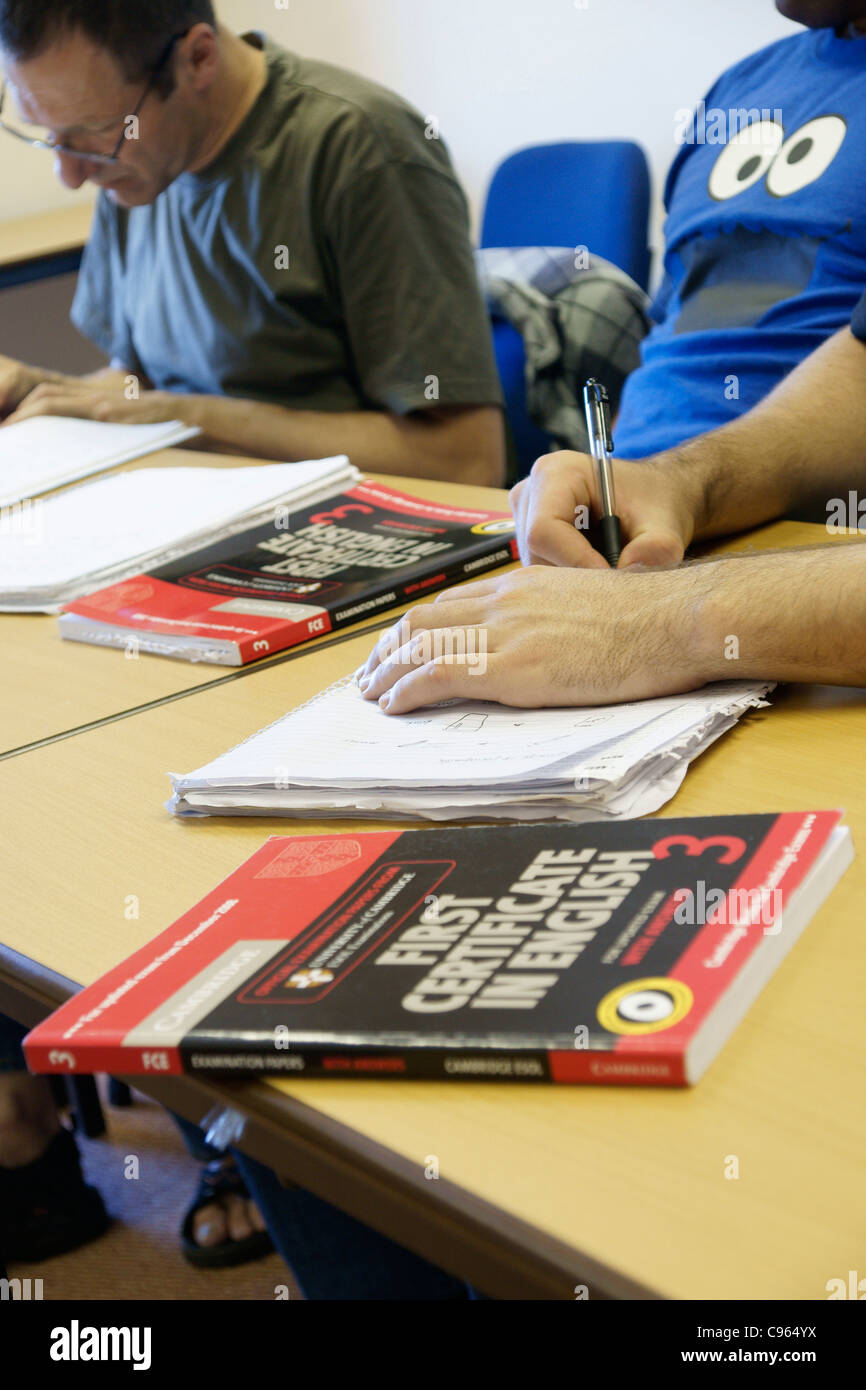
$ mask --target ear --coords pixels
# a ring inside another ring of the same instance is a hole
[[[208,90],[216,79],[219,70],[221,41],[218,34],[210,24],[200,23],[195,25],[177,45],[176,69],[179,83],[195,94],[200,94]]]

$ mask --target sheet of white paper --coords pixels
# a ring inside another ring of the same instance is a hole
[[[156,451],[174,447],[200,434],[199,430],[176,421],[142,425],[122,425],[60,417],[43,416],[0,427],[0,506],[8,506]]]
[[[108,583],[141,571],[157,556],[162,560],[193,547],[204,537],[216,537],[245,527],[251,516],[286,499],[293,508],[312,497],[329,495],[359,476],[345,458],[245,468],[177,468],[136,470],[91,482],[32,504],[27,526],[13,528],[0,545],[0,606],[24,607],[29,593],[36,603],[55,594],[62,600],[100,586],[94,576]]]
[[[646,725],[675,706],[675,701],[662,700],[599,708],[520,710],[478,701],[427,709],[396,718],[386,715],[375,702],[365,701],[356,686],[348,680],[182,780],[187,787],[215,784],[226,786],[290,784],[354,786],[499,785],[577,756]]]
[[[600,806],[610,798],[636,799],[643,781],[651,781],[656,767],[688,762],[692,752],[731,724],[738,713],[760,702],[768,686],[734,682],[675,697],[590,710],[575,709],[523,711],[486,704],[462,702],[400,718],[387,717],[347,680],[194,773],[171,777],[177,794],[196,809],[228,802],[234,807],[363,807],[417,807],[422,814],[440,808],[532,800],[539,795],[582,796]]]
[[[440,822],[481,819],[535,820],[556,819],[579,823],[601,820],[634,819],[658,810],[678,792],[691,762],[736,723],[736,716],[714,716],[684,742],[680,733],[673,736],[669,743],[630,772],[619,786],[610,785],[590,794],[527,787],[418,789],[377,793],[320,789],[218,791],[188,792],[177,810],[194,814],[301,817],[313,814],[324,818],[427,819]]]

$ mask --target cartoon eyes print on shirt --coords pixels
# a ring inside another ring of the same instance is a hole
[[[843,118],[836,115],[827,115],[810,120],[785,140],[783,128],[774,121],[756,122],[740,130],[721,152],[710,175],[708,192],[716,201],[726,201],[752,186],[765,176],[769,193],[778,198],[786,197],[816,181],[833,162],[845,138],[847,126]]]
[[[834,160],[845,138],[847,130],[846,122],[838,115],[827,115],[809,121],[786,140],[768,173],[767,182],[768,191],[775,197],[785,197],[812,183],[822,175]]]
[[[784,131],[781,125],[773,121],[760,121],[743,128],[733,137],[721,152],[715,164],[709,179],[709,193],[715,200],[724,201],[747,189],[764,177],[784,143]]]

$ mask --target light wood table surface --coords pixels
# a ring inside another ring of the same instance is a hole
[[[88,239],[93,216],[93,203],[84,202],[57,210],[21,218],[0,221],[0,267],[4,268],[52,256],[64,255],[82,248]]]
[[[61,640],[55,616],[0,614],[0,651],[3,657],[3,680],[0,684],[0,756],[166,699],[173,699],[219,681],[236,681],[239,668],[192,663],[144,654],[129,660],[125,652]],[[411,479],[375,477],[401,491],[439,502],[449,501],[467,508],[508,511],[507,497],[501,490]],[[262,460],[211,455],[192,450],[166,450],[111,471],[116,472],[145,467],[230,467],[261,466]],[[381,611],[361,622],[293,649],[289,661],[285,652],[243,669],[244,676],[271,663],[290,664],[303,652],[339,641],[343,632],[380,627],[389,611],[393,620],[401,606]]]
[[[862,1155],[866,1146],[866,1058],[862,1030],[866,877],[866,693],[811,686],[775,692],[771,708],[751,713],[697,762],[664,816],[844,808],[859,856],[697,1087],[690,1091],[385,1082],[281,1082],[205,1088],[250,1116],[250,1149],[309,1187],[496,1294],[570,1298],[580,1282],[602,1295],[713,1299],[826,1299],[826,1282],[861,1266],[865,1223]],[[162,930],[273,834],[332,833],[374,825],[266,820],[175,821],[161,808],[170,788],[164,772],[192,770],[353,669],[370,647],[363,635],[340,648],[313,653],[285,671],[271,670],[8,761],[0,767],[0,793],[13,814],[0,852],[5,946],[51,971],[86,985]],[[737,543],[754,546],[821,541],[822,529],[785,526]],[[7,989],[16,983],[8,952],[0,967]],[[427,1182],[424,1164],[437,1157],[442,1178]],[[140,899],[139,920],[124,918],[130,894]],[[739,1179],[724,1177],[731,1155],[739,1160]]]

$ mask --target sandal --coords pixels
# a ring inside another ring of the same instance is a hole
[[[98,1238],[107,1230],[110,1220],[99,1192],[84,1182],[77,1145],[72,1135],[62,1127],[43,1155],[29,1164],[14,1168],[0,1167],[0,1207],[4,1227],[3,1254],[9,1262],[33,1263],[72,1251]]]
[[[194,1237],[194,1218],[201,1209],[218,1201],[223,1196],[234,1195],[249,1198],[250,1194],[240,1172],[230,1158],[213,1161],[202,1167],[196,1196],[185,1217],[181,1231],[181,1249],[187,1261],[198,1267],[222,1268],[240,1265],[263,1257],[273,1252],[273,1244],[267,1231],[254,1231],[245,1240],[233,1241],[230,1236],[219,1245],[207,1247],[197,1244]]]

